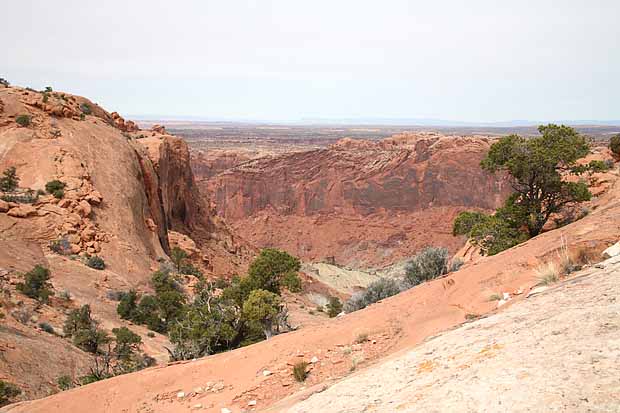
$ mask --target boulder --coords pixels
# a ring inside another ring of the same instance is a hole
[[[30,205],[23,205],[16,207],[12,208],[8,211],[8,215],[11,216],[21,218],[25,218],[31,216],[36,215],[37,211],[37,209]]]
[[[90,204],[95,205],[99,205],[101,202],[103,198],[100,192],[96,191],[91,191],[85,198]]]
[[[76,206],[76,211],[79,215],[83,217],[87,217],[91,214],[92,210],[90,203],[85,200],[83,200],[79,202],[77,208]]]
[[[620,254],[620,241],[619,241],[615,243],[615,244],[604,250],[602,254],[604,259],[613,258],[611,257],[619,256]]]

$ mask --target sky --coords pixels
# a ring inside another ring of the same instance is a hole
[[[214,120],[294,121],[304,119],[439,119],[476,122],[489,122],[519,119],[541,120],[620,119],[620,0],[459,1],[349,0],[255,0],[98,1],[48,0],[4,0],[2,6],[0,75],[14,84],[40,89],[46,86],[87,97],[111,110],[133,117],[192,117]]]

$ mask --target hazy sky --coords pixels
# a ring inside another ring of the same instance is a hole
[[[2,1],[0,75],[15,84],[40,88],[48,86],[89,97],[106,108],[127,115],[201,116],[212,119],[239,119],[290,120],[305,118],[430,118],[476,121],[491,121],[515,119],[620,119],[620,0],[457,1],[350,0],[260,0],[132,1],[6,0]]]

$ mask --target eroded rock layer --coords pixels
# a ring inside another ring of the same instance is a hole
[[[226,218],[238,233],[259,246],[278,246],[309,260],[335,259],[335,263],[356,266],[378,266],[392,263],[409,256],[426,245],[442,245],[454,250],[463,242],[451,236],[452,222],[457,213],[465,209],[491,210],[499,206],[510,190],[503,179],[482,172],[478,164],[493,142],[487,137],[445,136],[427,133],[398,135],[379,141],[365,141],[344,139],[326,149],[314,150],[252,160],[216,175],[201,184],[212,194],[220,215]]]

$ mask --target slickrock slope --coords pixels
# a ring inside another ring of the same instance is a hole
[[[337,264],[360,268],[390,264],[414,254],[418,249],[431,244],[449,247],[453,251],[460,247],[462,241],[451,236],[452,220],[460,210],[475,208],[490,210],[497,207],[508,193],[508,187],[502,179],[483,173],[478,165],[492,141],[483,137],[444,136],[432,134],[403,134],[375,142],[344,139],[328,148],[252,160],[212,177],[203,184],[212,193],[218,211],[240,235],[259,246],[274,246],[285,249],[311,262],[334,258]]]
[[[592,203],[592,212],[582,219],[559,229],[544,233],[518,246],[491,257],[484,257],[443,278],[426,283],[357,312],[333,320],[328,323],[277,336],[269,340],[233,351],[201,359],[116,377],[42,399],[6,407],[3,412],[51,413],[56,412],[154,412],[219,411],[222,407],[237,413],[248,409],[251,402],[257,411],[276,405],[273,411],[281,411],[314,392],[384,357],[412,347],[441,332],[459,325],[473,316],[496,311],[499,303],[489,299],[494,294],[510,294],[510,299],[499,311],[521,301],[539,281],[534,268],[550,261],[557,261],[564,242],[571,253],[594,257],[620,239],[620,184],[617,171],[608,174],[609,187]],[[460,384],[459,392],[446,398],[451,402],[469,385],[488,382],[467,375],[486,366],[497,368],[497,377],[505,377],[507,386],[516,380],[529,380],[528,387],[534,383],[523,370],[506,370],[500,365],[487,365],[483,358],[493,361],[493,355],[510,356],[504,349],[513,349],[522,337],[525,352],[533,343],[528,331],[510,326],[531,325],[537,318],[542,325],[534,331],[534,337],[542,338],[544,355],[556,344],[557,353],[551,363],[562,362],[559,353],[572,346],[561,342],[562,338],[575,338],[575,346],[581,345],[577,336],[583,326],[587,333],[598,327],[601,337],[616,337],[610,318],[593,320],[590,315],[613,314],[599,308],[606,307],[617,313],[616,303],[610,301],[617,293],[616,286],[594,279],[565,289],[561,296],[553,295],[526,305],[530,308],[542,305],[547,313],[534,313],[520,321],[512,312],[500,319],[500,328],[494,318],[472,325],[479,331],[465,330],[466,334],[481,334],[480,342],[467,335],[473,344],[461,354],[442,346],[436,350],[437,355],[421,353],[424,359],[415,358],[411,365],[422,377],[415,385],[431,384],[435,372],[439,381],[453,380],[440,371],[445,365],[449,368],[461,367],[463,376],[478,381]],[[313,361],[308,378],[303,385],[295,382],[292,376],[292,365],[298,360]],[[567,322],[563,311],[569,311],[571,332],[560,328],[556,343],[550,322],[555,320],[562,325]],[[584,357],[592,350],[584,346],[582,355],[575,354],[575,363],[593,362]],[[588,298],[590,287],[598,301],[586,305],[580,300]],[[547,389],[564,389],[559,375],[560,382],[547,382]],[[499,332],[487,341],[483,327]],[[462,364],[438,357],[453,353]],[[570,381],[582,374],[578,369],[568,373]],[[359,334],[368,334],[368,341],[355,343]],[[424,388],[435,399],[442,391]],[[561,396],[551,392],[549,401],[555,403]],[[477,360],[472,352],[483,350],[489,344],[489,349],[477,354],[482,358]],[[404,377],[412,372],[400,371],[395,375]],[[570,386],[575,395],[583,394],[585,390],[577,390]],[[585,308],[587,317],[581,317],[579,307]],[[597,395],[593,400],[605,403],[605,398]],[[604,366],[613,359],[593,363]],[[615,341],[606,344],[612,352]],[[541,337],[542,331],[547,331],[550,337]],[[614,385],[601,379],[600,384]],[[572,294],[577,294],[576,301],[571,301]],[[384,411],[398,411],[385,406]],[[500,383],[492,384],[501,391]],[[571,394],[566,400],[576,401]],[[275,405],[287,397],[286,403]],[[510,362],[520,363],[523,357]],[[322,404],[320,411],[330,407]],[[560,305],[552,304],[556,297]],[[414,404],[417,398],[406,400]],[[367,390],[370,398],[374,390]]]
[[[601,264],[602,268],[592,268],[565,282],[515,305],[503,312],[473,322],[429,340],[412,350],[345,380],[287,410],[288,413],[352,413],[372,411],[395,412],[487,412],[498,411],[521,412],[617,412],[620,407],[620,317],[620,255]]]
[[[14,166],[20,179],[18,197],[36,196],[36,191],[42,192],[32,204],[0,200],[0,279],[5,295],[0,299],[6,319],[0,325],[0,378],[14,383],[25,390],[24,397],[41,397],[56,389],[55,379],[62,374],[84,374],[87,356],[75,349],[67,352],[67,341],[44,332],[37,326],[41,321],[51,324],[57,333],[61,333],[66,310],[88,303],[105,330],[124,325],[116,313],[116,302],[109,298],[108,293],[133,288],[139,291],[148,290],[148,278],[168,252],[171,243],[194,243],[192,261],[208,275],[231,275],[243,269],[250,252],[208,208],[195,185],[190,166],[187,146],[182,140],[166,134],[162,127],[141,132],[133,122],[125,120],[116,113],[109,113],[85,98],[57,92],[42,93],[15,87],[0,87],[0,172]],[[53,299],[51,305],[38,305],[32,300],[15,292],[15,284],[22,280],[21,274],[36,264],[42,264],[51,270],[51,280],[57,295],[66,290],[72,300]],[[132,326],[133,330],[142,335],[146,352],[160,361],[167,360],[164,336],[147,337],[145,327]],[[86,253],[100,255],[105,261],[106,269],[100,272],[89,268],[76,256]],[[59,179],[66,184],[62,200],[44,193],[46,182]],[[65,256],[53,253],[49,243],[60,240],[66,250]],[[30,124],[22,127],[16,121],[20,115],[30,116]],[[74,369],[69,363],[57,361],[63,358],[76,360]],[[27,312],[29,317],[18,315]]]

